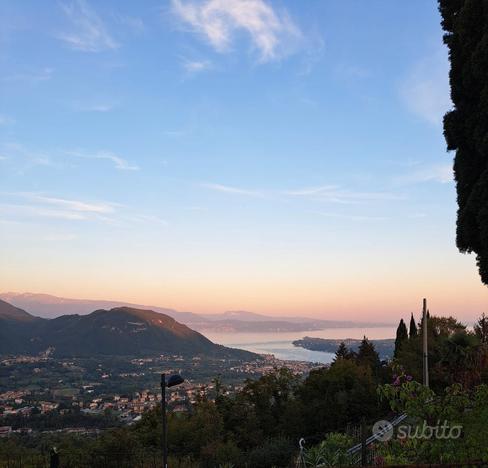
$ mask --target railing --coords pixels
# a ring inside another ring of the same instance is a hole
[[[42,454],[22,455],[14,454],[6,456],[4,455],[0,456],[0,468],[160,468],[162,464],[160,451],[154,451],[114,453],[79,453],[60,450],[56,455],[50,454]]]

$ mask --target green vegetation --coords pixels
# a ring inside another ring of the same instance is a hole
[[[396,332],[395,346],[394,353],[394,357],[397,357],[403,343],[408,340],[409,336],[406,325],[405,324],[403,320],[404,319],[401,319]]]
[[[488,19],[488,6],[485,0],[439,0],[439,7],[442,18],[442,26],[445,32],[444,41],[448,48],[451,65],[450,75],[451,99],[455,107],[444,116],[444,133],[448,150],[455,150],[454,167],[457,191],[458,210],[457,223],[457,246],[461,252],[475,252],[482,282],[488,285],[488,143],[487,134],[488,112]]]
[[[242,388],[228,393],[225,382],[215,378],[212,398],[202,391],[189,412],[170,412],[168,439],[173,466],[200,467],[287,467],[300,456],[298,442],[303,436],[306,449],[301,455],[306,466],[331,466],[354,461],[346,450],[359,441],[357,429],[363,421],[369,430],[374,422],[405,412],[408,418],[403,422],[410,431],[443,424],[461,427],[459,439],[400,437],[406,430],[399,427],[391,440],[377,443],[369,449],[370,460],[385,463],[410,463],[459,462],[473,460],[488,461],[488,453],[484,443],[488,437],[488,351],[486,318],[482,316],[472,331],[452,317],[428,316],[431,389],[419,384],[422,373],[422,323],[414,324],[419,333],[403,333],[396,357],[390,361],[381,361],[373,343],[365,337],[354,352],[340,342],[333,364],[314,369],[303,378],[284,368],[276,369],[256,380],[247,379]],[[112,414],[105,414],[88,427],[104,429],[82,437],[68,434],[46,433],[13,436],[0,440],[0,459],[8,453],[41,453],[56,444],[65,460],[77,460],[73,466],[107,466],[106,455],[118,466],[128,466],[143,457],[158,459],[161,449],[161,409],[157,407],[144,413],[141,420],[132,425],[105,429]],[[46,416],[36,415],[39,427],[55,427],[59,423],[53,415],[48,422]]]
[[[446,387],[459,382],[466,388],[472,388],[488,381],[488,348],[482,340],[483,335],[480,330],[487,325],[484,315],[478,322],[475,328],[478,332],[469,332],[465,326],[452,317],[440,317],[430,316],[428,321],[429,364],[430,368],[430,387],[436,391],[443,391]],[[403,369],[417,381],[422,381],[422,334],[423,324],[419,323],[419,333],[404,341],[397,354],[395,361],[397,368]]]
[[[297,440],[303,436],[326,437],[327,432],[340,430],[352,421],[358,421],[366,413],[371,416],[379,416],[384,409],[377,396],[374,364],[378,366],[379,360],[370,355],[371,348],[366,346],[354,359],[341,359],[331,366],[315,370],[304,381],[285,368],[279,369],[257,380],[247,380],[243,389],[228,396],[225,387],[218,379],[215,383],[217,394],[213,402],[202,395],[189,413],[169,414],[169,450],[173,457],[199,466],[212,467],[230,463],[236,466],[269,467],[274,466],[287,466],[297,454]],[[55,443],[64,454],[76,453],[79,460],[88,459],[95,453],[124,453],[125,459],[149,452],[158,452],[161,448],[161,414],[159,408],[144,413],[141,421],[132,426],[103,431],[97,438],[84,437],[80,445],[77,438],[68,436],[46,435],[35,437],[14,436],[7,440],[0,440],[0,454],[5,455],[13,446],[42,450]]]
[[[406,411],[409,416],[409,434],[428,434],[431,430],[426,430],[424,426],[437,427],[448,423],[449,429],[438,429],[439,436],[423,437],[395,437],[386,443],[378,446],[378,456],[385,464],[446,463],[460,463],[468,461],[488,461],[488,447],[486,443],[488,435],[488,385],[477,386],[470,390],[465,390],[461,384],[455,384],[446,388],[437,395],[417,382],[411,381],[398,386],[388,385],[380,388],[380,394],[389,401],[393,409],[400,412]]]

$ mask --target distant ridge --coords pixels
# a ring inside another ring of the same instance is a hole
[[[209,314],[198,314],[190,312],[183,312],[172,309],[138,304],[134,304],[117,301],[73,299],[54,296],[46,294],[9,292],[0,294],[0,298],[35,315],[46,318],[52,318],[68,314],[74,314],[85,315],[97,309],[110,309],[118,307],[128,307],[138,309],[149,309],[169,316],[195,330],[203,332],[207,331],[220,332],[296,332],[317,330],[331,328],[348,328],[386,326],[394,326],[394,324],[357,322],[337,320],[324,320],[306,317],[269,316],[247,311],[228,311],[223,313]]]
[[[36,354],[53,347],[53,354],[58,357],[73,356],[113,355],[124,356],[143,356],[165,354],[174,354],[190,356],[202,355],[223,358],[252,358],[257,356],[252,353],[215,344],[201,334],[178,322],[169,316],[149,310],[121,307],[106,310],[100,309],[86,315],[65,315],[52,319],[38,318],[0,299],[0,354]]]

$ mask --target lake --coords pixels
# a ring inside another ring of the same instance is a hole
[[[307,361],[325,363],[329,363],[333,360],[334,354],[325,352],[313,351],[293,346],[292,342],[307,336],[320,338],[337,339],[361,339],[364,335],[371,339],[380,339],[393,338],[395,335],[395,327],[356,328],[335,328],[302,332],[245,333],[201,332],[208,338],[214,342],[220,344],[230,347],[238,348],[258,353],[274,354],[277,359]]]

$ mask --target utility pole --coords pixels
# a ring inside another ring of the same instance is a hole
[[[427,307],[427,301],[425,297],[423,300],[422,324],[423,344],[423,382],[424,386],[429,387],[429,380],[428,357],[428,330]]]
[[[167,427],[166,404],[166,377],[163,372],[161,375],[161,398],[162,420],[162,439],[163,461],[163,468],[167,468]]]
[[[162,421],[162,436],[163,468],[168,468],[168,464],[167,431],[166,392],[166,388],[170,388],[181,384],[185,381],[179,374],[175,374],[170,376],[166,382],[166,376],[163,372],[161,375],[161,399]]]

